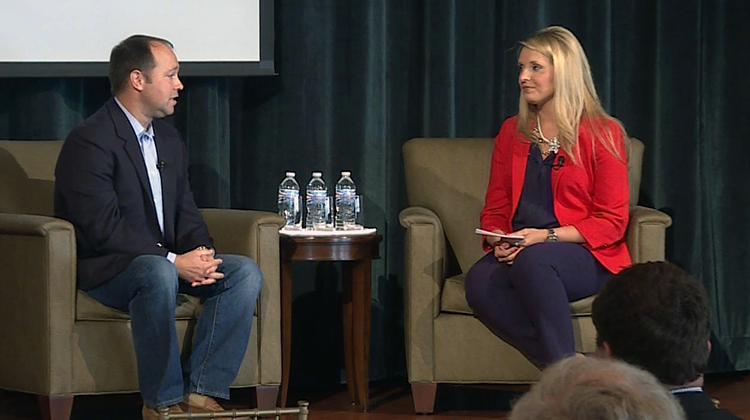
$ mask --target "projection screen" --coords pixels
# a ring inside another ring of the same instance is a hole
[[[132,34],[146,34],[168,39],[173,43],[181,65],[181,76],[243,76],[275,74],[274,59],[274,0],[133,0],[123,1],[81,0],[0,0],[3,18],[0,27],[0,77],[64,77],[105,76],[110,50],[116,43]]]

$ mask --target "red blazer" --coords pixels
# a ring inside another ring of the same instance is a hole
[[[577,165],[564,150],[560,149],[554,163],[564,158],[563,166],[552,171],[551,180],[555,215],[562,226],[573,225],[587,241],[583,245],[590,250],[597,260],[612,273],[616,273],[632,264],[624,239],[629,219],[629,195],[627,163],[616,158],[591,136],[591,127],[581,123],[578,141],[580,156]],[[505,121],[496,139],[492,157],[490,177],[483,210],[480,216],[482,228],[488,230],[500,229],[506,232],[512,232],[511,222],[518,206],[523,187],[528,154],[531,144],[523,140],[518,132],[518,117],[514,116]],[[609,124],[622,158],[626,158],[625,146],[620,128],[613,122]],[[485,242],[485,250],[489,249]]]

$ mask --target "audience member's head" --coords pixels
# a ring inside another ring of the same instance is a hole
[[[164,39],[143,35],[132,35],[115,46],[111,51],[108,71],[112,94],[116,95],[124,90],[127,85],[131,72],[135,70],[141,71],[147,79],[150,77],[151,70],[157,65],[152,50],[153,44],[158,43],[173,48],[172,43]]]
[[[543,372],[541,380],[515,404],[510,415],[510,420],[643,420],[676,420],[685,418],[684,413],[678,402],[650,373],[620,361],[590,357],[570,357],[550,366]]]
[[[711,327],[709,303],[704,288],[697,280],[675,265],[667,262],[650,262],[632,266],[610,279],[600,292],[593,304],[592,318],[597,331],[597,341],[599,352],[611,357],[615,357],[648,370],[666,385],[680,386],[702,378],[710,350],[709,344]]]

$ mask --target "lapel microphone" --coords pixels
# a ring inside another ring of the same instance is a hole
[[[156,165],[156,167],[160,172],[166,165],[166,163],[164,161],[160,160]]]
[[[564,165],[564,160],[565,162],[564,156],[558,156],[557,161],[557,163],[552,165],[552,167],[554,170],[558,170],[562,168]]]

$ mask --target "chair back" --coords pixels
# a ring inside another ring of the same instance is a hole
[[[57,159],[64,141],[20,141],[0,140],[0,213],[13,213],[52,216],[54,212],[53,208],[54,198],[54,172]]]
[[[489,179],[490,163],[495,139],[487,138],[414,138],[404,144],[403,150],[407,196],[409,205],[424,207],[434,212],[439,217],[449,244],[454,253],[462,272],[466,272],[484,253],[478,236],[473,233],[474,229],[480,226],[479,215],[482,208]],[[628,169],[631,209],[636,205],[639,191],[643,150],[643,143],[636,139],[628,139],[626,147],[628,155]]]

